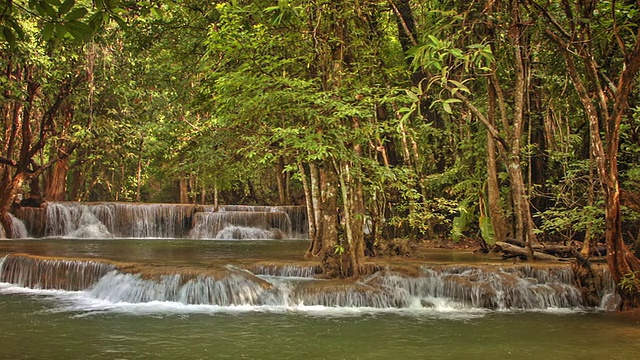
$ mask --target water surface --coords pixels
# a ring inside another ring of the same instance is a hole
[[[586,308],[548,308],[529,311],[501,310],[448,306],[452,299],[434,299],[434,307],[380,308],[323,306],[298,304],[288,306],[196,305],[170,301],[126,302],[97,298],[88,291],[65,291],[22,288],[13,284],[0,283],[0,359],[509,359],[633,359],[640,353],[640,324],[615,313]],[[308,242],[291,240],[241,241],[122,239],[101,240],[40,239],[0,241],[0,255],[17,252],[56,257],[95,258],[156,264],[189,264],[195,267],[218,263],[238,263],[269,260],[280,261],[301,261]],[[436,251],[437,258],[446,262],[456,259],[456,254]],[[275,283],[285,281],[312,281],[308,279],[285,279],[264,277]],[[127,285],[115,282],[115,288]]]

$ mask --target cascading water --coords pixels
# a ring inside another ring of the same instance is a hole
[[[259,212],[255,211],[220,211],[218,212],[198,213],[194,218],[195,225],[190,234],[190,238],[195,238],[202,239],[206,238],[215,239],[279,239],[290,236],[292,227],[290,219],[287,213],[282,211]]]
[[[45,236],[52,237],[87,238],[106,238],[113,237],[109,227],[113,222],[113,210],[110,206],[99,204],[91,205],[76,203],[49,203],[46,209],[46,215]]]
[[[186,235],[190,228],[193,215],[195,211],[195,205],[161,204],[136,204],[114,203],[114,235],[118,237],[147,238],[180,238]]]
[[[296,206],[278,207],[222,206],[216,212],[214,207],[176,204],[81,203],[69,202],[50,202],[43,208],[22,208],[16,213],[25,224],[29,234],[35,237],[96,238],[181,238],[206,239],[298,239],[307,237],[306,213],[304,207]]]
[[[12,238],[27,238],[29,235],[26,227],[24,223],[13,215],[9,213],[9,216],[11,220],[11,230]],[[4,234],[4,229],[0,225],[0,230],[3,231],[0,235],[0,238],[5,238],[7,234]]]
[[[27,288],[73,290],[82,290],[85,297],[113,304],[141,304],[159,301],[189,305],[212,305],[224,307],[245,307],[303,311],[309,307],[365,309],[389,309],[417,311],[459,311],[577,309],[586,308],[580,290],[575,287],[572,270],[568,267],[555,267],[541,269],[524,266],[516,267],[470,266],[425,266],[410,274],[392,269],[383,270],[357,281],[330,281],[313,278],[314,266],[308,266],[277,269],[276,264],[251,268],[254,272],[230,266],[197,270],[192,269],[155,267],[151,271],[145,268],[133,271],[131,266],[119,270],[117,265],[97,261],[38,258],[20,255],[8,255],[0,259],[0,281]]]
[[[29,256],[13,255],[9,255],[0,259],[0,281],[16,285],[27,288],[38,289],[54,289],[71,291],[84,290],[89,288],[107,273],[116,268],[111,264],[88,260],[84,261],[59,259],[46,259],[34,258]]]
[[[11,236],[9,237],[16,238],[27,238],[29,235],[25,225],[21,220],[17,218],[13,215],[9,213],[9,217],[11,221]],[[4,230],[3,226],[0,226],[0,239],[4,239],[8,237]]]

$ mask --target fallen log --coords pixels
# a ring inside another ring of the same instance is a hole
[[[582,247],[582,242],[571,242],[577,246],[563,245],[555,245],[535,244],[531,246],[534,251],[541,252],[553,255],[567,257],[574,257],[573,252],[575,250],[579,251]],[[590,255],[601,256],[606,254],[606,248],[599,244],[591,247]],[[509,238],[504,240],[505,242],[522,248],[526,248],[526,244],[524,242]]]
[[[514,245],[510,244],[506,242],[496,242],[496,246],[500,248],[502,252],[511,255],[515,255],[521,257],[527,257],[528,259],[529,254],[527,249]],[[555,261],[562,260],[566,260],[566,259],[555,256],[538,251],[534,251],[533,254],[534,259],[539,260],[551,260]]]

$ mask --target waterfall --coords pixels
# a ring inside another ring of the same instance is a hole
[[[247,206],[227,205],[216,209],[211,206],[201,206],[176,204],[100,203],[50,202],[43,208],[20,208],[15,215],[22,221],[31,236],[40,237],[91,238],[182,238],[205,239],[295,239],[306,238],[308,234],[305,208],[300,206],[271,207],[267,206]]]
[[[283,267],[273,264],[265,264],[245,270],[230,266],[200,269],[177,267],[119,265],[91,260],[70,260],[34,257],[23,255],[8,255],[0,259],[0,281],[27,288],[71,290],[82,290],[87,297],[111,303],[141,304],[158,301],[194,305],[239,306],[265,306],[286,309],[305,307],[371,308],[378,309],[411,309],[417,311],[464,311],[471,310],[526,311],[552,309],[585,309],[585,302],[580,291],[575,285],[571,267],[532,268],[527,266],[509,267],[479,266],[423,266],[414,271],[384,270],[356,281],[314,279],[315,266]],[[603,295],[609,290],[602,288]]]
[[[598,294],[600,297],[600,302],[599,307],[603,309],[612,311],[617,310],[620,306],[622,300],[618,293],[615,291],[616,285],[611,274],[607,268],[603,268],[600,278],[600,283],[598,287]]]
[[[101,262],[58,259],[46,259],[17,255],[8,255],[0,260],[0,281],[13,284],[22,287],[36,289],[52,289],[72,291],[83,290],[88,288],[114,268],[111,264]]]
[[[377,284],[380,289],[401,289],[420,301],[423,306],[434,306],[433,299],[448,299],[462,307],[494,309],[498,310],[517,309],[527,310],[553,308],[575,308],[584,306],[581,291],[574,286],[573,273],[570,268],[534,269],[530,267],[504,268],[489,269],[478,267],[425,267],[421,268],[421,275],[416,277],[408,277],[393,271],[378,272],[367,280],[367,284]]]
[[[322,271],[320,266],[308,266],[292,265],[288,264],[284,265],[272,264],[259,264],[248,268],[251,272],[257,275],[261,275],[285,277],[290,277],[313,278],[316,274],[320,274]]]
[[[281,239],[302,238],[307,237],[306,227],[301,224],[306,222],[306,212],[304,217],[300,216],[302,207],[280,207],[227,205],[220,207],[219,211],[209,211],[196,213],[194,217],[194,226],[190,233],[190,238],[203,239]]]
[[[11,221],[11,236],[9,237],[16,239],[25,238],[29,237],[29,233],[24,223],[18,218],[13,215],[14,214],[8,213],[9,217]],[[0,240],[8,237],[3,228],[0,224]]]
[[[219,212],[282,212],[286,214],[286,221],[279,226],[286,226],[287,234],[289,238],[308,238],[308,224],[306,208],[303,206],[255,206],[233,205],[224,205],[219,207]],[[282,231],[286,230],[279,227]]]
[[[194,205],[169,204],[136,204],[114,203],[114,235],[118,237],[145,238],[180,238],[186,235],[190,228],[193,215],[196,209]]]
[[[201,275],[193,278],[185,277],[179,274],[161,276],[157,279],[151,280],[144,279],[138,274],[124,274],[113,271],[101,278],[89,292],[93,297],[114,302],[142,303],[153,301],[167,301],[188,304],[199,305],[203,304],[224,306],[237,305],[251,305],[277,303],[274,299],[274,293],[271,288],[264,287],[258,279],[253,279],[237,272],[231,272],[222,278]]]
[[[29,233],[24,223],[18,218],[13,215],[14,214],[8,213],[11,221],[11,238],[16,238],[16,239],[29,237]],[[0,225],[0,239],[4,239],[7,238],[7,234],[5,233],[4,228]]]
[[[46,208],[46,222],[44,235],[48,237],[92,238],[108,238],[113,237],[110,228],[113,222],[113,209],[110,205],[96,204],[89,204],[58,202],[50,202]]]

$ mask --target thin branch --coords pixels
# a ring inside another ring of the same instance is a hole
[[[495,127],[479,109],[477,109],[469,99],[458,91],[454,95],[457,99],[461,100],[466,107],[483,123],[489,132],[492,137],[497,141],[506,149],[510,148],[509,147],[505,140],[500,134],[500,133]],[[451,87],[447,89],[452,90]]]
[[[616,0],[612,0],[611,5],[611,12],[613,27],[613,32],[617,43],[625,59],[627,58],[627,55],[625,46],[620,36],[619,31],[617,24],[616,13]]]
[[[531,4],[535,8],[537,9],[539,13],[549,21],[552,25],[558,31],[567,39],[571,39],[571,34],[564,29],[560,24],[547,10],[547,9],[538,4],[535,0],[525,1],[525,9],[527,3]],[[570,19],[572,18],[568,16]]]
[[[389,3],[393,9],[395,13],[402,25],[403,29],[405,33],[408,37],[412,44],[412,45],[416,46],[417,42],[414,36],[408,26],[402,14],[397,7],[393,0],[389,0]]]

